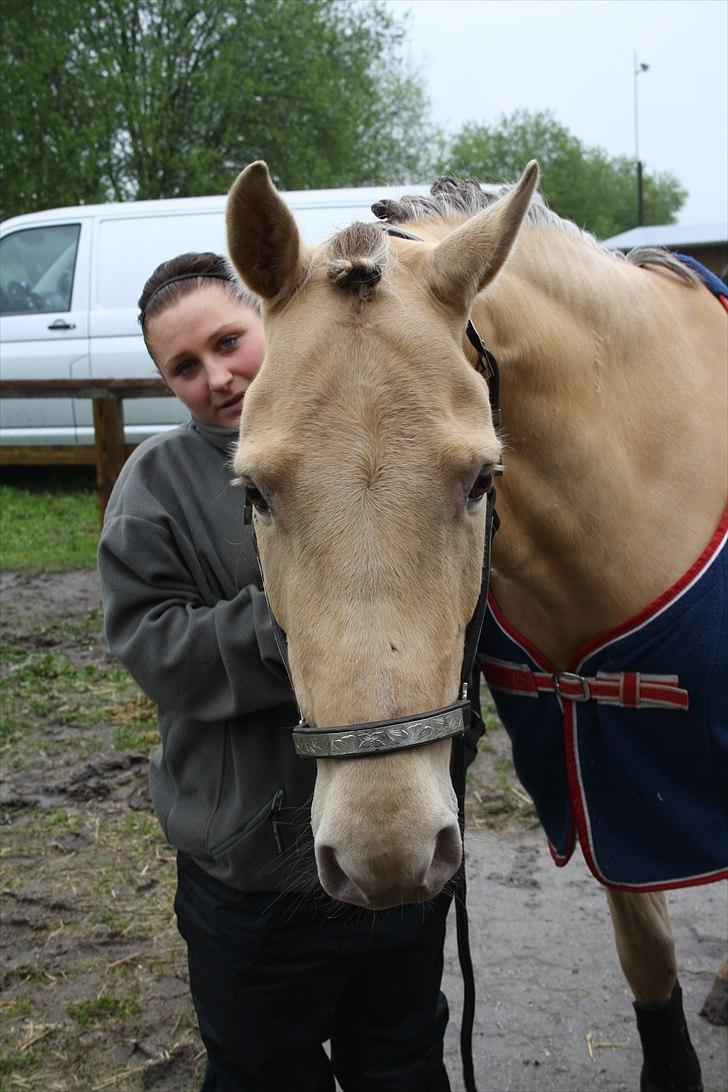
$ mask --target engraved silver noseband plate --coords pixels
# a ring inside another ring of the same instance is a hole
[[[369,724],[322,729],[314,729],[301,725],[293,730],[293,740],[297,755],[317,758],[356,757],[379,754],[416,747],[460,735],[466,730],[464,709],[468,706],[468,701],[460,701],[453,706],[412,717],[407,717],[388,722],[373,722]]]

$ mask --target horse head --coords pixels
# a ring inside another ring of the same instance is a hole
[[[457,699],[465,629],[478,599],[484,541],[485,494],[502,449],[491,418],[487,386],[468,361],[463,334],[475,296],[496,276],[507,258],[536,185],[538,167],[530,163],[519,184],[506,196],[435,243],[391,240],[380,224],[355,224],[319,248],[304,246],[291,213],[272,185],[265,163],[254,163],[241,173],[230,192],[227,216],[230,255],[243,281],[262,297],[267,349],[262,369],[246,397],[234,467],[249,490],[266,589],[273,614],[287,636],[290,668],[299,706],[309,725],[319,728],[394,719],[449,705]],[[408,750],[370,757],[318,759],[312,819],[320,884],[333,897],[373,908],[432,898],[460,865],[462,848],[449,769],[451,739]]]

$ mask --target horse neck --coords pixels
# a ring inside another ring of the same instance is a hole
[[[678,578],[703,547],[721,512],[723,489],[715,481],[676,512],[676,489],[691,492],[680,440],[702,408],[686,404],[691,396],[704,403],[703,391],[686,391],[682,379],[671,374],[675,358],[667,350],[674,332],[666,313],[691,290],[672,277],[639,269],[563,232],[524,227],[515,253],[489,291],[478,301],[472,317],[501,363],[505,475],[499,493],[502,528],[495,545],[493,588],[511,620],[556,662],[564,662],[578,643],[634,614]],[[715,428],[703,446],[712,447]]]

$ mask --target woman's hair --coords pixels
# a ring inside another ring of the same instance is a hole
[[[152,318],[211,281],[221,283],[230,296],[256,311],[260,312],[260,300],[238,281],[226,259],[222,256],[211,252],[190,252],[161,263],[154,271],[145,284],[138,303],[140,313],[138,318],[147,349],[152,355],[148,339],[148,322]]]

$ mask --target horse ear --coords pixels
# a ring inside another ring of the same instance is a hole
[[[280,197],[272,182],[265,161],[256,161],[248,166],[237,178],[229,193],[226,213],[228,248],[233,263],[241,278],[250,289],[269,302],[277,302],[290,296],[305,274],[310,254],[302,244],[293,214]]]
[[[453,231],[439,244],[430,258],[428,278],[430,286],[439,300],[463,313],[468,313],[476,296],[498,273],[509,254],[538,183],[539,169],[537,162],[533,159],[527,166],[519,182],[504,196]]]

